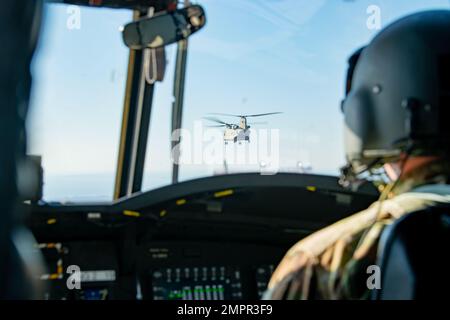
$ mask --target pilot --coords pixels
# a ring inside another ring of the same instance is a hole
[[[408,16],[392,24],[378,34],[368,46],[356,52],[349,60],[348,88],[346,97],[342,104],[345,123],[345,142],[347,165],[345,169],[343,182],[349,186],[356,186],[362,178],[376,181],[380,174],[388,181],[378,186],[381,192],[380,199],[365,210],[340,221],[301,240],[289,250],[273,274],[265,298],[274,299],[370,299],[370,291],[367,286],[367,268],[376,263],[378,241],[385,226],[407,214],[433,205],[450,203],[450,128],[449,123],[450,99],[450,11],[429,11]]]

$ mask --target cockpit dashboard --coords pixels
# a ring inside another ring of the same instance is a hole
[[[236,300],[261,298],[273,271],[285,253],[294,243],[315,231],[364,208],[377,199],[377,191],[371,184],[364,185],[356,192],[344,189],[339,185],[336,177],[304,174],[288,174],[264,175],[248,173],[208,177],[184,182],[142,193],[107,204],[34,204],[28,206],[29,215],[28,224],[36,240],[36,249],[42,252],[46,262],[47,271],[39,277],[46,287],[42,299],[102,300],[109,299],[198,300]]]

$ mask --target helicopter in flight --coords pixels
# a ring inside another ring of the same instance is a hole
[[[229,116],[241,118],[240,119],[238,124],[232,123],[228,123],[217,118],[213,117],[203,117],[205,119],[219,124],[216,125],[210,125],[207,127],[221,127],[225,128],[224,135],[224,141],[226,145],[229,142],[237,142],[246,141],[250,142],[250,129],[252,125],[266,124],[268,122],[254,122],[250,124],[247,122],[247,118],[255,117],[259,117],[278,114],[280,114],[283,112],[272,112],[270,113],[257,114],[247,115],[241,115],[218,113],[212,113],[209,115]]]

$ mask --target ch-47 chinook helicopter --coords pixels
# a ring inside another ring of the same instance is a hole
[[[283,112],[272,112],[270,113],[257,114],[249,115],[241,115],[218,113],[212,113],[211,115],[231,116],[240,118],[239,124],[228,123],[214,117],[205,117],[204,119],[218,123],[218,125],[211,125],[207,127],[225,127],[224,136],[224,141],[226,145],[229,142],[233,142],[250,141],[250,131],[251,125],[267,124],[267,122],[254,122],[250,124],[247,122],[247,118],[252,117],[258,117],[272,115],[276,114],[280,114]]]

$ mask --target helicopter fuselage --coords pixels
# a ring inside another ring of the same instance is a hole
[[[245,129],[239,127],[237,128],[226,128],[224,132],[224,140],[226,143],[228,142],[249,141],[250,137],[250,133],[249,126]]]
[[[266,116],[275,114],[279,114],[281,112],[272,112],[270,113],[246,115],[220,114],[221,115],[239,117],[240,119],[238,124],[230,123],[223,121],[219,119],[210,117],[206,117],[205,119],[218,123],[220,125],[214,125],[209,127],[225,127],[224,136],[224,141],[226,145],[229,142],[237,142],[246,141],[250,142],[250,126],[247,122],[247,117],[255,117]],[[262,124],[260,123],[251,123],[254,124]]]

